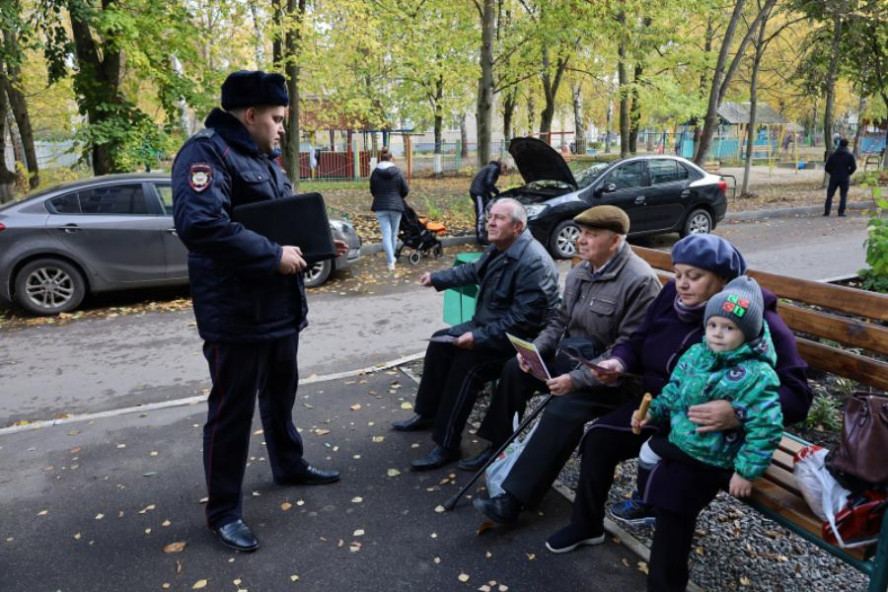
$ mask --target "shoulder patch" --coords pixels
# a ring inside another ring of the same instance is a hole
[[[212,167],[207,163],[196,163],[191,165],[189,173],[189,184],[194,191],[201,192],[211,185],[212,181]]]

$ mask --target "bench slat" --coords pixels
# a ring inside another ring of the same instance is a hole
[[[807,363],[812,367],[867,384],[883,390],[888,390],[888,363],[880,362],[870,358],[832,347],[803,338],[797,337],[798,350]]]
[[[823,312],[806,309],[790,304],[780,302],[778,309],[779,314],[789,327],[795,331],[809,334],[835,341],[851,347],[856,347],[882,354],[888,355],[888,328],[863,322],[858,319],[849,319]]]

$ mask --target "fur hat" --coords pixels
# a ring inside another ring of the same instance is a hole
[[[746,272],[746,263],[739,251],[728,241],[715,235],[698,233],[687,236],[674,244],[671,254],[673,264],[684,264],[710,271],[722,278],[730,280]]]
[[[764,301],[761,289],[755,280],[742,274],[728,283],[723,290],[711,298],[708,302],[705,309],[704,322],[708,322],[709,318],[713,316],[720,316],[728,319],[735,323],[745,336],[746,341],[750,341],[758,337],[762,330],[763,323]]]
[[[258,71],[242,71],[231,72],[222,85],[221,90],[221,107],[227,111],[238,108],[262,106],[288,106],[289,102],[285,79],[281,74]]]
[[[630,221],[628,216],[625,211],[618,207],[609,205],[603,205],[590,208],[577,215],[572,219],[578,224],[590,228],[603,229],[610,230],[616,233],[624,235],[628,233],[630,226]]]

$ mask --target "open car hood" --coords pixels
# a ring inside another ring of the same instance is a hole
[[[577,182],[562,156],[547,143],[536,138],[528,137],[520,137],[511,140],[508,150],[515,162],[517,169],[526,183],[544,180],[560,181],[569,184],[573,187],[577,188]]]

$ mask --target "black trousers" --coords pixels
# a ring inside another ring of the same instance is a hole
[[[626,397],[620,389],[604,387],[588,391],[578,391],[552,399],[542,414],[538,427],[503,483],[503,489],[513,495],[526,507],[536,507],[546,494],[581,439],[585,424],[617,407]]]
[[[272,341],[250,344],[206,342],[203,349],[209,365],[212,387],[208,400],[208,414],[203,433],[203,456],[208,495],[206,516],[209,527],[221,526],[242,517],[242,484],[248,455],[253,415],[258,395],[260,413],[269,460],[275,482],[298,476],[308,464],[303,460],[303,442],[292,421],[292,412],[298,384],[297,352],[298,348],[298,334]]]
[[[838,214],[842,215],[845,213],[847,197],[849,189],[850,182],[848,178],[837,180],[834,176],[830,176],[827,191],[824,213],[828,215],[831,210],[833,198],[838,187],[840,193],[840,197],[838,209]]]
[[[479,244],[484,245],[488,244],[487,232],[485,220],[485,214],[487,206],[490,200],[485,196],[470,194],[471,197],[474,203],[476,219],[475,225],[476,231],[476,240]]]
[[[546,384],[532,375],[522,371],[516,358],[512,357],[505,364],[499,381],[485,416],[478,431],[479,436],[491,442],[494,449],[498,448],[509,439],[512,434],[513,418],[517,412],[520,418],[524,414],[527,402],[537,391],[546,391]]]
[[[432,433],[433,442],[445,448],[454,449],[459,448],[462,433],[481,388],[485,383],[498,377],[502,370],[502,366],[514,351],[492,350],[470,350],[459,348],[451,344],[430,342],[425,356],[422,379],[419,386],[414,411],[424,417],[433,417],[435,421]],[[449,328],[435,332],[435,336],[449,334]]]

